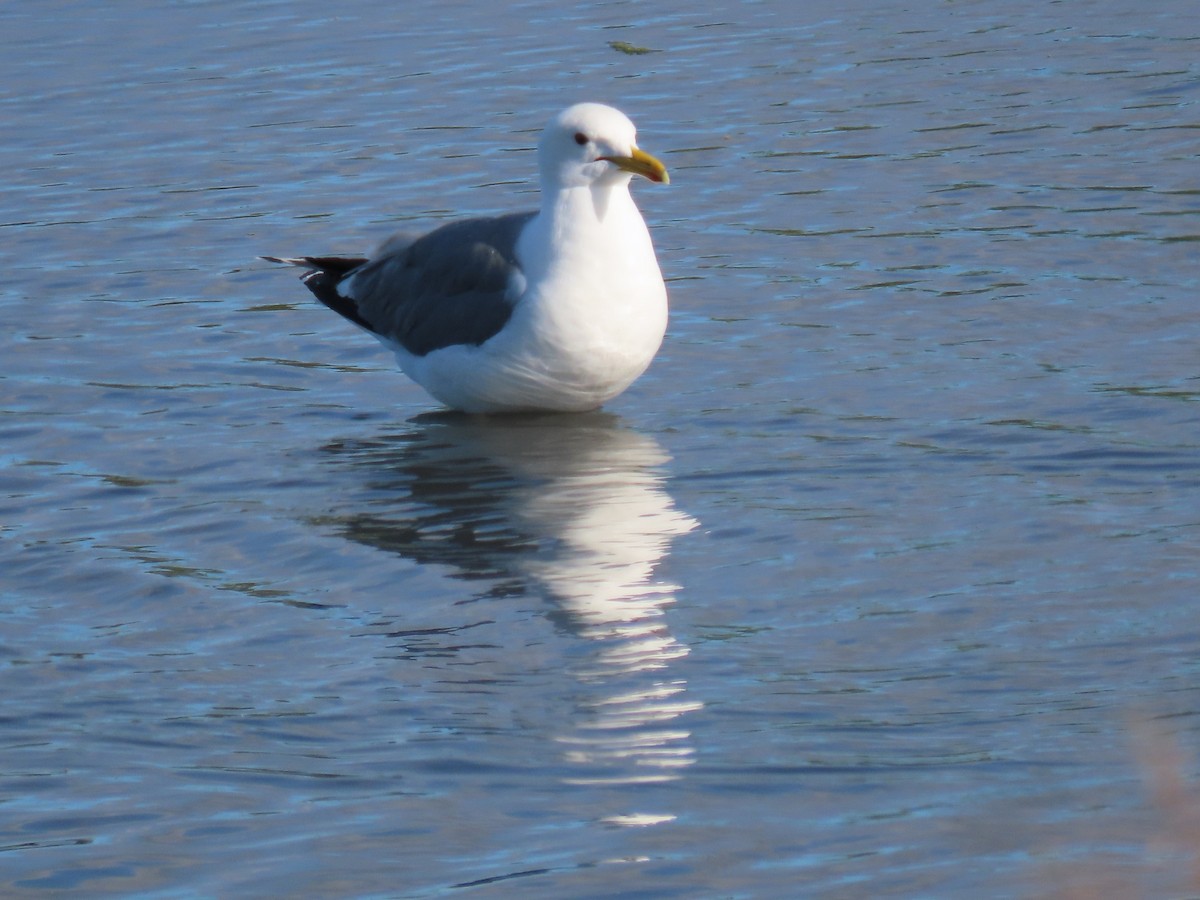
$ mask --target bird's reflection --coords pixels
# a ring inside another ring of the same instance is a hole
[[[418,416],[404,430],[371,440],[338,442],[324,448],[369,475],[368,501],[332,520],[346,537],[423,563],[449,566],[454,576],[475,583],[478,595],[502,596],[536,591],[548,597],[561,624],[590,641],[594,651],[572,668],[578,695],[575,726],[556,736],[570,764],[568,780],[583,783],[636,783],[673,780],[692,761],[694,748],[678,717],[700,705],[687,699],[684,679],[672,675],[671,663],[689,652],[668,630],[663,611],[674,599],[679,587],[656,578],[656,567],[668,553],[673,539],[697,526],[695,520],[676,509],[663,484],[667,453],[653,439],[621,425],[614,415],[598,413],[581,416],[529,416],[486,419],[450,414]],[[635,817],[626,824],[645,824]]]

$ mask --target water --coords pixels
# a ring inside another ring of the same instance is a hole
[[[9,4],[3,23],[3,238],[0,545],[0,885],[5,896],[755,897],[1044,896],[1074,888],[1111,896],[1189,894],[1199,696],[1200,480],[1197,149],[1200,25],[1190,3],[741,3],[709,13],[688,4],[450,4],[180,3],[153,7],[126,2]],[[672,330],[651,372],[600,414],[479,421],[447,415],[393,370],[391,358],[309,299],[292,275],[255,261],[259,253],[361,252],[394,229],[534,204],[532,143],[550,112],[583,98],[615,102],[639,122],[642,145],[671,166],[671,187],[636,186],[672,289]]]

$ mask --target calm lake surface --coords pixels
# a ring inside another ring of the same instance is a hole
[[[990,897],[1194,895],[1200,716],[1200,19],[1194,2],[735,2],[704,12],[695,3],[267,2],[46,2],[2,7],[0,346],[0,893],[7,897]],[[659,359],[631,390],[594,415],[486,419],[448,415],[396,371],[389,353],[313,301],[292,272],[256,260],[258,254],[363,253],[395,230],[537,204],[533,143],[551,113],[582,98],[621,106],[672,172],[671,186],[634,185],[672,292],[672,324]]]

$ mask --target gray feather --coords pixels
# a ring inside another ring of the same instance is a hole
[[[337,292],[353,309],[352,320],[418,356],[455,344],[480,345],[497,333],[511,316],[515,298],[508,296],[509,281],[518,268],[515,243],[533,212],[496,217],[470,219],[448,224],[414,240],[402,236],[389,240],[379,255],[346,275],[337,286]]]

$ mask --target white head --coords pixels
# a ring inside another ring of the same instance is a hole
[[[538,145],[538,157],[543,189],[563,188],[599,184],[626,184],[634,173],[654,181],[666,184],[669,180],[665,166],[658,160],[636,147],[636,128],[628,117],[615,108],[596,103],[579,103],[568,108],[551,119],[544,130]]]

